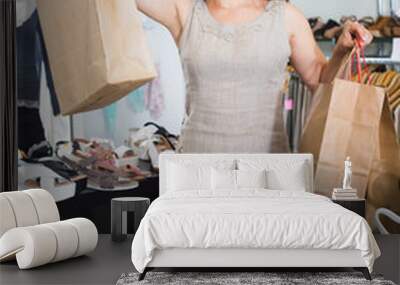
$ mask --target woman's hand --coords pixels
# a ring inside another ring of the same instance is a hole
[[[337,44],[334,51],[341,53],[341,54],[345,53],[353,48],[355,44],[355,39],[359,42],[362,47],[364,47],[368,45],[372,42],[373,38],[372,34],[363,26],[357,22],[347,21],[344,25],[342,33],[338,40]]]
[[[330,83],[335,76],[342,61],[344,55],[355,46],[355,38],[359,40],[361,45],[365,46],[371,43],[373,39],[372,35],[360,24],[356,22],[348,22],[344,25],[342,34],[339,38],[333,54],[328,63],[328,61],[315,40],[313,33],[309,24],[303,13],[292,5],[286,2],[285,20],[286,28],[289,34],[289,38],[291,49],[291,63],[299,74],[304,82],[312,91],[316,90],[320,83]]]

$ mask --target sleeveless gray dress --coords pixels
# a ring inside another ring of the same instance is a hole
[[[186,153],[284,153],[289,151],[288,141],[284,126],[281,87],[282,89],[285,77],[285,69],[291,52],[284,21],[284,1],[270,0],[265,10],[258,18],[251,22],[232,26],[220,23],[211,15],[206,3],[202,0],[195,0],[192,13],[184,28],[179,45],[186,84],[187,95],[186,102],[186,115],[180,139],[180,151]]]

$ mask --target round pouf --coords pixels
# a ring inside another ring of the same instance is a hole
[[[141,220],[144,216],[150,204],[150,199],[141,197],[125,197],[123,198],[115,198],[111,200],[111,235],[113,241],[124,241],[127,237],[127,212],[134,212],[134,233],[138,228]]]

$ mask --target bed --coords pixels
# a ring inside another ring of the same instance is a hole
[[[138,279],[143,279],[147,271],[156,268],[202,268],[237,268],[241,270],[245,268],[298,267],[349,267],[361,270],[366,278],[370,280],[374,261],[381,254],[366,219],[332,202],[329,198],[313,194],[313,156],[306,154],[242,154],[165,154],[160,156],[160,197],[153,202],[136,232],[132,245],[132,261],[136,269],[141,273]]]

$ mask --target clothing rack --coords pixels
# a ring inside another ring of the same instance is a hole
[[[380,38],[375,38],[374,42],[370,45],[366,51],[366,60],[368,64],[384,65],[388,65],[392,68],[400,67],[400,58],[392,58],[393,51],[394,39]],[[319,40],[318,43],[321,49],[325,55],[328,60],[332,56],[332,52],[336,44],[335,40]]]
[[[366,60],[367,64],[382,65],[390,66],[393,69],[397,69],[400,65],[400,59],[383,58],[373,57],[366,57]]]
[[[284,98],[285,111],[284,109],[286,127],[289,143],[290,149],[295,153],[299,152],[299,146],[303,128],[307,118],[311,104],[312,100],[312,93],[308,89],[298,74],[293,72],[290,76],[287,93],[285,94]],[[287,102],[291,102],[290,103],[288,107]]]

